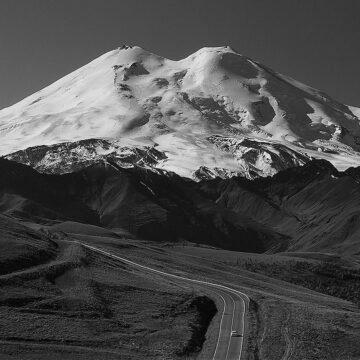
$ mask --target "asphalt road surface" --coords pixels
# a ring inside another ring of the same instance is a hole
[[[239,291],[226,286],[206,281],[199,280],[172,274],[145,266],[122,257],[118,256],[100,248],[85,244],[86,243],[79,243],[89,249],[127,264],[143,270],[147,272],[151,272],[178,280],[182,282],[189,282],[197,284],[201,288],[206,288],[216,296],[218,297],[223,305],[221,315],[218,336],[212,359],[213,360],[241,360],[244,352],[244,340],[246,336],[245,332],[246,328],[246,311],[248,310],[249,300],[247,295]],[[237,336],[232,336],[231,332],[235,330],[237,332]]]

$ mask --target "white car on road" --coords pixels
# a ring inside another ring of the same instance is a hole
[[[242,337],[242,334],[241,334],[237,331],[236,330],[232,330],[231,333],[231,337]]]

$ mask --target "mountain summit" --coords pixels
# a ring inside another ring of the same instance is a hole
[[[341,169],[360,164],[360,124],[356,108],[349,108],[319,91],[278,73],[236,52],[229,47],[211,47],[203,48],[182,60],[173,61],[151,53],[137,46],[124,46],[105,54],[40,91],[11,106],[0,111],[0,155],[28,164],[45,172],[65,172],[94,160],[112,160],[124,166],[137,165],[176,172],[180,175],[193,178],[226,177],[238,174],[250,177],[272,175],[280,170],[307,162],[310,158],[325,158]]]

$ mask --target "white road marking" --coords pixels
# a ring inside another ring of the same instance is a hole
[[[219,332],[217,342],[214,353],[212,360],[214,360],[216,356],[217,350],[219,345],[221,334],[221,330],[224,317],[226,306],[226,302],[223,296],[219,294],[218,294],[221,298],[223,302],[223,310],[219,327]]]

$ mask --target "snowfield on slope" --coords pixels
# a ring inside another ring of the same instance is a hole
[[[77,144],[86,139],[91,144],[98,139],[96,150],[79,151],[70,146],[73,161],[81,162],[81,157],[88,156],[105,158],[110,154],[120,154],[132,147],[134,152],[148,151],[162,154],[154,161],[142,161],[142,165],[175,172],[180,175],[195,178],[220,176],[225,177],[240,174],[249,177],[271,175],[284,168],[303,164],[311,157],[327,159],[340,169],[360,165],[360,138],[359,109],[351,108],[336,101],[323,93],[276,72],[226,47],[203,48],[184,59],[175,61],[158,56],[136,46],[124,46],[107,53],[42,90],[7,108],[0,111],[0,156],[20,151],[14,158],[18,160],[28,158],[27,163],[51,173],[57,156],[55,149],[47,148],[46,158],[40,158],[41,165],[34,164],[32,159],[37,157],[38,146],[52,146],[56,144]],[[109,150],[109,143],[118,150]]]

